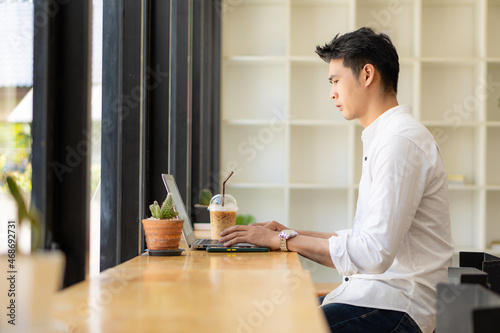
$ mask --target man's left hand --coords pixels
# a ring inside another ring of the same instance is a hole
[[[223,231],[219,240],[219,242],[224,243],[224,246],[230,246],[239,243],[245,242],[253,244],[259,246],[268,247],[272,250],[279,250],[280,248],[279,232],[275,231],[263,226],[254,225],[252,226],[236,225]]]

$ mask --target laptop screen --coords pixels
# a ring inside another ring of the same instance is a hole
[[[194,243],[196,239],[191,223],[190,219],[188,215],[183,201],[173,176],[168,174],[162,174],[162,178],[167,191],[167,193],[172,193],[175,206],[179,214],[179,218],[184,220],[183,229],[183,234],[186,242],[189,247]]]

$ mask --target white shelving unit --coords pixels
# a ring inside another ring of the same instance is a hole
[[[314,52],[317,44],[323,45],[335,36],[367,25],[390,35],[400,55],[399,103],[413,105],[415,117],[430,129],[440,146],[449,175],[464,175],[465,184],[449,184],[453,234],[457,249],[488,250],[492,241],[500,239],[500,0],[403,0],[399,1],[359,0],[246,0],[228,3],[223,9],[222,115],[221,172],[232,169],[236,172],[226,190],[237,197],[241,214],[251,213],[260,221],[276,220],[292,228],[322,231],[331,231],[351,227],[355,211],[361,168],[362,145],[360,138],[363,129],[357,121],[347,122],[328,97],[330,86],[327,81],[328,67]],[[316,282],[340,281],[336,271],[304,261],[305,266],[310,269]]]

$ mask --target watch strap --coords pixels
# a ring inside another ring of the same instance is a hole
[[[280,235],[280,250],[283,251],[287,252],[288,251],[287,244],[287,238],[285,237],[281,237],[281,233]]]
[[[279,233],[280,240],[280,249],[283,251],[289,251],[287,247],[287,240],[294,237],[298,235],[298,233],[294,230],[284,230]]]

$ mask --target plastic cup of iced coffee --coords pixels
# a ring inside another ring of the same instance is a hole
[[[208,208],[210,212],[211,238],[214,239],[219,239],[221,232],[230,227],[235,225],[236,219],[236,215],[238,208],[237,203],[234,197],[228,194],[216,194],[211,200],[210,204]]]

